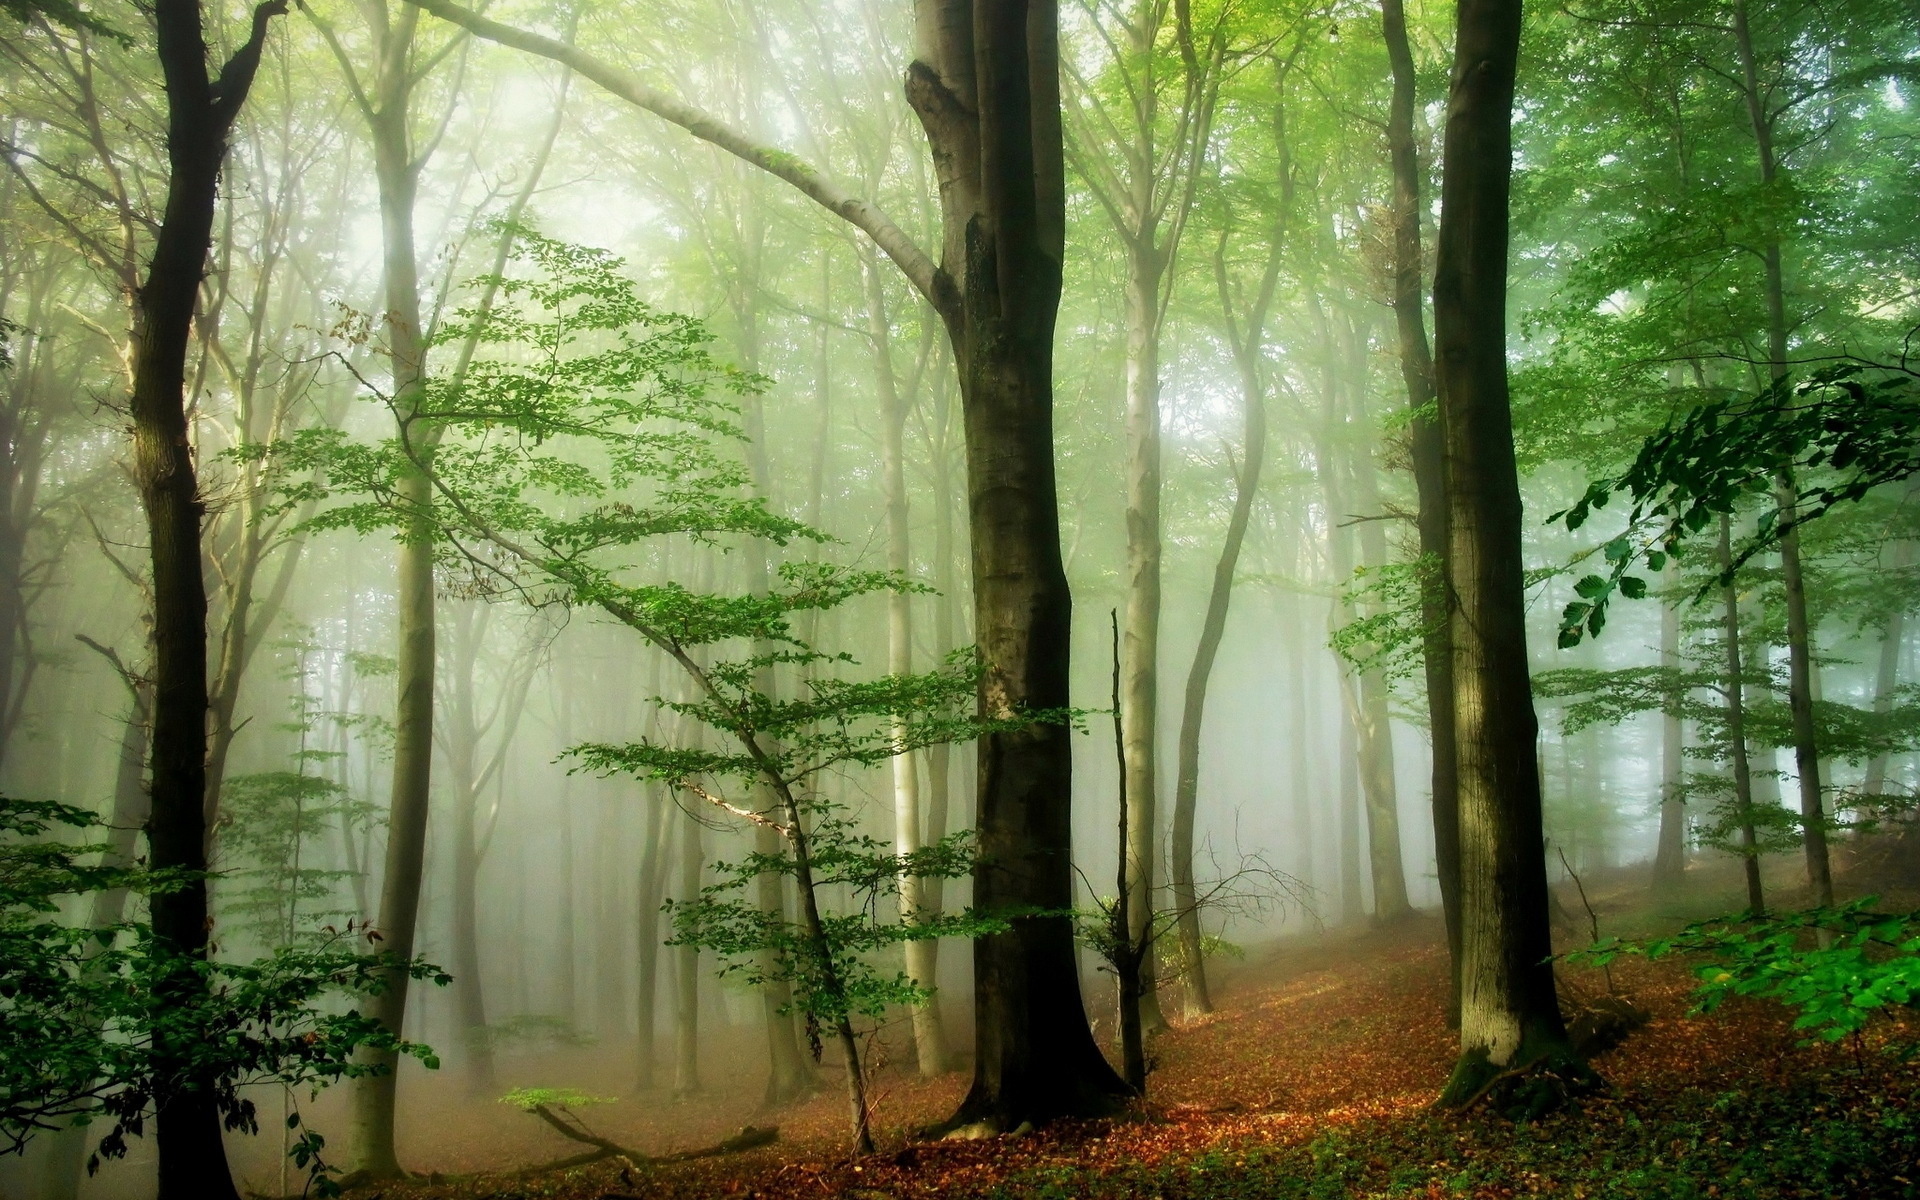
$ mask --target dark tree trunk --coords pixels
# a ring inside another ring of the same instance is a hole
[[[1394,82],[1387,131],[1394,185],[1393,216],[1394,235],[1393,298],[1402,373],[1410,410],[1410,454],[1418,497],[1418,545],[1432,576],[1422,591],[1423,660],[1432,749],[1431,796],[1437,875],[1451,961],[1450,1021],[1457,1026],[1459,1014],[1461,945],[1458,798],[1448,591],[1442,585],[1450,538],[1444,447],[1435,405],[1435,382],[1422,305],[1423,261],[1421,226],[1422,175],[1414,134],[1417,78],[1406,26],[1403,0],[1382,0],[1384,32]]]
[[[1437,344],[1436,379],[1447,466],[1454,724],[1459,795],[1461,951],[1461,1057],[1441,1103],[1470,1104],[1498,1081],[1526,1089],[1543,1069],[1580,1083],[1589,1075],[1575,1056],[1559,1010],[1553,977],[1535,720],[1527,654],[1521,532],[1522,513],[1509,407],[1505,332],[1512,106],[1521,21],[1520,0],[1463,0],[1457,11],[1457,43],[1447,112],[1441,218],[1434,292]]]
[[[1052,436],[1052,344],[1060,292],[1066,223],[1055,0],[916,0],[916,59],[907,72],[906,93],[926,132],[939,186],[944,240],[938,266],[878,209],[789,153],[766,146],[626,72],[546,37],[499,24],[445,0],[410,1],[485,37],[567,63],[604,88],[781,179],[872,238],[940,314],[954,349],[966,429],[977,642],[985,665],[980,704],[988,714],[1067,706],[1072,602],[1061,558]],[[1083,1008],[1071,924],[1065,916],[1020,918],[1012,931],[975,942],[975,1082],[954,1121],[997,1128],[1109,1110],[1128,1090],[1099,1052]],[[1070,730],[1044,724],[984,738],[977,747],[980,860],[974,879],[975,902],[989,909],[1065,910],[1072,904]]]
[[[207,741],[207,595],[202,570],[201,532],[205,509],[198,486],[185,393],[186,354],[217,203],[217,186],[232,124],[251,84],[270,18],[284,12],[284,2],[274,0],[255,8],[249,42],[210,80],[198,0],[158,0],[153,13],[168,102],[168,193],[147,276],[136,295],[133,336],[133,472],[148,526],[152,572],[154,665],[150,771],[149,864],[155,870],[205,871],[203,798]],[[180,1089],[157,1098],[156,1128],[160,1200],[205,1200],[237,1197],[228,1167],[212,1080],[192,1078],[190,1048],[156,1035],[157,1064],[165,1078],[178,1068],[185,1080]],[[207,888],[200,880],[150,897],[156,951],[186,960],[156,983],[155,1005],[188,1007],[204,1001],[204,978],[186,964],[206,956],[210,932]]]
[[[1052,424],[1052,347],[1064,251],[1064,185],[1058,90],[1057,9],[1052,0],[919,0],[917,57],[908,72],[907,93],[925,128],[938,174],[944,229],[943,259],[930,294],[949,332],[960,377],[966,437],[977,637],[986,668],[980,703],[988,715],[1067,706],[1071,602],[1060,551]],[[1064,916],[1019,918],[1011,931],[975,940],[976,1077],[953,1122],[998,1128],[1108,1110],[1129,1090],[1102,1056],[1086,1023],[1070,923]],[[1070,730],[1061,724],[1043,724],[983,738],[978,747],[978,832],[981,860],[974,874],[974,902],[988,911],[1027,908],[1061,912],[1072,905]]]

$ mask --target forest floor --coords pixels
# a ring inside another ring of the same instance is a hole
[[[1889,1020],[1859,1044],[1805,1045],[1781,1007],[1737,1000],[1708,1015],[1690,1013],[1693,978],[1683,964],[1628,961],[1613,966],[1613,986],[1652,1017],[1621,1046],[1594,1060],[1606,1088],[1557,1115],[1519,1126],[1488,1112],[1438,1116],[1428,1109],[1451,1066],[1455,1042],[1444,1021],[1445,957],[1437,921],[1423,919],[1388,931],[1329,932],[1309,943],[1284,943],[1228,971],[1218,1012],[1177,1025],[1156,1041],[1149,1097],[1115,1119],[1057,1124],[1020,1137],[928,1142],[913,1135],[951,1112],[967,1083],[964,1073],[925,1083],[905,1071],[882,1071],[876,1088],[878,1156],[847,1156],[844,1102],[829,1072],[812,1101],[753,1115],[750,1096],[716,1096],[692,1103],[617,1104],[580,1113],[604,1137],[657,1154],[718,1142],[744,1123],[780,1125],[778,1143],[734,1155],[630,1170],[617,1161],[543,1175],[451,1174],[350,1192],[353,1200],[713,1198],[764,1200],[979,1198],[1215,1200],[1375,1197],[1496,1199],[1529,1196],[1603,1197],[1920,1198],[1920,1071],[1888,1046],[1920,1037],[1913,1015]],[[510,1108],[469,1106],[435,1114],[412,1161],[471,1171],[508,1154],[525,1163],[582,1149]],[[1644,873],[1587,885],[1604,932],[1629,934],[1730,908],[1722,886],[1693,890],[1688,912],[1650,910],[1640,899]],[[1589,997],[1608,988],[1599,971],[1565,971],[1562,989]],[[1567,944],[1585,943],[1586,912],[1563,913]]]

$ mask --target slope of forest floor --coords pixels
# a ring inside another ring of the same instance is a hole
[[[1595,1062],[1608,1086],[1568,1111],[1522,1126],[1485,1112],[1439,1117],[1427,1109],[1450,1068],[1454,1042],[1443,1018],[1446,964],[1437,922],[1424,920],[1393,930],[1348,936],[1333,930],[1310,945],[1286,945],[1232,971],[1219,1012],[1179,1025],[1158,1041],[1150,1098],[1117,1119],[1063,1124],[1023,1136],[972,1142],[917,1142],[912,1133],[951,1112],[967,1082],[963,1073],[925,1084],[904,1072],[883,1072],[877,1091],[880,1155],[854,1161],[845,1155],[844,1104],[827,1071],[817,1097],[774,1113],[753,1114],[748,1096],[718,1096],[677,1106],[663,1096],[583,1113],[605,1137],[657,1154],[715,1142],[751,1119],[781,1126],[779,1143],[732,1156],[633,1170],[612,1162],[550,1175],[449,1175],[353,1191],[354,1200],[706,1198],[896,1200],[1035,1197],[1041,1200],[1322,1198],[1699,1197],[1920,1198],[1920,1071],[1887,1048],[1920,1035],[1909,1013],[1858,1043],[1806,1045],[1780,1007],[1736,1001],[1709,1015],[1690,1013],[1692,978],[1683,964],[1630,961],[1613,967],[1613,985],[1650,1015],[1651,1023]],[[560,1157],[581,1148],[498,1106],[440,1112],[414,1162],[470,1172],[517,1152],[521,1162]],[[1593,896],[1602,920],[1613,926],[1672,923],[1621,903],[1623,892]],[[1591,996],[1608,986],[1597,971],[1564,974],[1567,991]],[[1566,915],[1568,941],[1584,941],[1585,911]]]

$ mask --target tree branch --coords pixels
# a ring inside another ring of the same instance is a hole
[[[943,299],[952,289],[942,286],[939,270],[929,256],[873,203],[843,190],[797,156],[758,143],[708,113],[643,83],[637,76],[555,39],[496,22],[445,0],[407,0],[413,4],[480,37],[567,65],[614,95],[779,178],[837,216],[864,231],[937,309],[946,310]]]

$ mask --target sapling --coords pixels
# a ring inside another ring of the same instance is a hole
[[[476,280],[493,303],[460,309],[437,336],[478,348],[462,373],[432,378],[393,438],[368,445],[331,430],[307,430],[272,450],[309,481],[288,489],[284,504],[346,500],[320,510],[310,526],[395,534],[430,528],[445,568],[466,574],[471,591],[598,611],[668,658],[688,679],[692,698],[664,704],[720,736],[717,750],[646,739],[574,748],[586,768],[662,781],[680,796],[779,835],[781,849],[722,866],[723,882],[676,913],[676,938],[714,945],[734,970],[791,983],[802,1014],[839,1043],[845,1060],[855,1150],[873,1149],[854,1018],[925,993],[870,969],[863,956],[900,940],[981,932],[1018,914],[930,916],[897,924],[827,911],[822,890],[846,885],[871,897],[913,877],[953,878],[970,868],[964,839],[948,839],[907,856],[887,855],[816,791],[819,778],[838,767],[883,765],[899,754],[1062,717],[1019,711],[987,720],[974,715],[981,674],[974,651],[961,650],[932,672],[856,681],[825,673],[854,666],[848,655],[817,650],[797,635],[790,618],[879,592],[926,591],[900,574],[812,562],[784,563],[764,593],[713,593],[658,577],[663,548],[678,544],[719,551],[742,540],[821,545],[831,539],[749,494],[732,397],[767,383],[717,361],[701,321],[656,310],[639,297],[616,256],[518,230],[511,273]],[[794,924],[730,894],[766,872],[792,877],[800,905]],[[424,504],[399,483],[419,474],[431,482]],[[396,400],[364,380],[369,395],[399,412]],[[716,647],[747,646],[744,657],[718,659]]]

